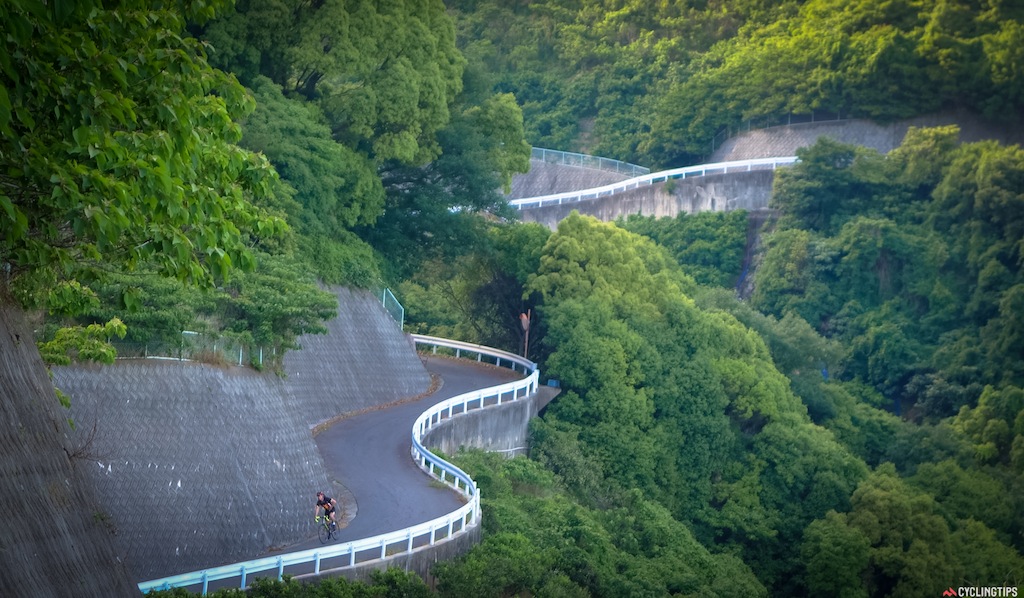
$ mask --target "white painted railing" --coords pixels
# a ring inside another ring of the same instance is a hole
[[[456,358],[463,358],[463,354],[475,355],[477,361],[482,361],[484,356],[495,359],[495,365],[506,367],[518,372],[520,367],[525,372],[535,372],[538,364],[523,357],[513,353],[476,344],[416,334],[411,334],[416,345],[427,345],[433,347],[434,354],[439,346],[453,350]]]
[[[238,579],[230,586],[245,589],[252,578],[258,576],[282,579],[285,574],[317,574],[349,568],[368,562],[410,552],[445,541],[465,532],[480,523],[480,498],[475,482],[461,469],[430,452],[421,442],[429,430],[459,414],[528,397],[536,391],[539,377],[535,363],[512,353],[475,344],[420,335],[412,335],[415,344],[430,346],[436,353],[438,346],[452,350],[458,358],[475,355],[477,362],[487,358],[494,359],[497,364],[529,375],[519,380],[462,394],[436,404],[419,416],[412,428],[412,457],[422,470],[461,493],[468,501],[458,509],[433,520],[404,529],[346,543],[289,553],[167,577],[137,584],[142,592],[180,587],[207,594],[211,582]]]
[[[743,172],[757,170],[774,170],[780,167],[789,166],[797,161],[796,156],[786,157],[753,159],[737,161],[713,163],[686,167],[646,174],[623,181],[599,187],[578,191],[565,192],[542,196],[510,200],[509,204],[519,209],[526,209],[542,207],[547,205],[577,202],[607,196],[669,180],[734,172]]]
[[[456,358],[462,358],[464,353],[475,354],[479,362],[486,356],[496,359],[496,365],[502,366],[502,360],[511,365],[511,369],[518,371],[516,366],[522,366],[524,373],[530,372],[528,377],[508,383],[462,394],[436,404],[421,414],[412,427],[412,457],[419,467],[430,475],[459,489],[458,483],[462,480],[477,506],[472,512],[473,519],[470,524],[477,524],[479,515],[479,494],[472,479],[459,468],[436,456],[423,446],[422,440],[432,428],[459,414],[528,397],[536,391],[539,378],[535,363],[511,353],[474,344],[420,335],[412,335],[415,343],[432,346],[435,353],[438,346],[455,350]],[[447,475],[453,476],[453,483],[448,482]]]

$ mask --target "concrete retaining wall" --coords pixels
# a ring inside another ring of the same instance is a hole
[[[681,212],[692,214],[705,211],[756,210],[766,208],[769,200],[774,179],[774,171],[752,171],[673,180],[668,183],[660,183],[635,189],[615,195],[571,203],[559,204],[521,210],[520,215],[524,221],[537,222],[554,230],[559,222],[574,210],[607,222],[633,214],[661,217],[672,217]]]
[[[478,524],[466,530],[465,534],[454,537],[450,540],[430,546],[425,546],[410,553],[405,553],[384,559],[361,564],[353,568],[334,571],[326,571],[318,575],[300,576],[296,579],[313,582],[328,577],[342,577],[354,581],[370,582],[373,572],[393,567],[416,573],[430,585],[433,585],[433,567],[438,563],[456,558],[466,553],[481,541],[482,525]]]
[[[867,147],[885,153],[899,146],[910,127],[929,127],[956,124],[961,128],[960,140],[965,143],[993,138],[1005,144],[1024,144],[1024,127],[991,121],[970,113],[950,111],[881,125],[864,119],[807,123],[773,127],[739,134],[725,141],[708,160],[708,163],[795,155],[798,149],[814,144],[820,137],[829,137],[838,141]],[[677,182],[674,192],[668,193],[659,185],[603,198],[558,206],[526,209],[519,212],[523,221],[538,222],[554,230],[558,222],[574,209],[607,222],[631,214],[674,216],[680,212],[692,213],[738,209],[756,210],[766,208],[773,178],[772,173],[735,173]],[[547,164],[533,160],[530,172],[513,178],[513,192],[509,199],[519,199],[598,187],[622,180],[628,177],[586,168]]]
[[[453,454],[464,448],[475,448],[489,451],[502,452],[510,456],[523,453],[527,450],[529,422],[560,392],[557,388],[542,386],[531,397],[457,415],[443,424],[432,429],[425,435],[423,443],[427,448],[438,448],[446,454]]]
[[[406,336],[370,293],[338,289],[339,317],[328,323],[329,334],[301,337],[302,350],[287,354],[284,361],[286,378],[245,368],[160,360],[126,360],[110,366],[78,366],[54,368],[54,383],[73,398],[71,414],[78,426],[73,441],[82,451],[79,462],[98,493],[102,518],[116,531],[114,545],[137,581],[256,558],[273,549],[308,538],[313,490],[330,487],[311,432],[312,426],[329,418],[420,394],[429,387],[430,378]]]
[[[126,596],[139,595],[130,573],[118,558],[112,531],[97,514],[100,502],[89,482],[85,463],[75,457],[75,444],[71,441],[66,410],[61,407],[34,342],[32,328],[24,312],[6,303],[0,306],[0,511],[2,515],[0,539],[0,595],[7,597],[33,597]]]
[[[632,177],[628,175],[591,168],[547,163],[540,160],[530,160],[530,172],[513,176],[509,200],[591,188],[619,182]]]
[[[841,142],[872,148],[882,153],[887,153],[901,144],[909,127],[931,127],[955,124],[961,128],[960,141],[965,142],[993,139],[1005,144],[1024,144],[1024,129],[1018,125],[991,121],[966,111],[951,111],[917,117],[893,123],[881,124],[866,120],[854,120],[808,123],[773,127],[739,134],[725,141],[712,155],[708,162],[714,162],[795,155],[797,148],[813,145],[819,137],[826,136]]]

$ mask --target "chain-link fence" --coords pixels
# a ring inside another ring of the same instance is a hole
[[[619,173],[633,177],[648,174],[650,169],[621,161],[597,156],[534,147],[531,151],[531,159],[547,163],[595,169]]]
[[[709,155],[713,154],[727,140],[737,135],[753,130],[766,129],[774,127],[809,123],[830,122],[850,119],[851,115],[840,112],[820,111],[813,111],[808,114],[799,114],[789,113],[781,115],[775,115],[755,117],[734,125],[723,127],[711,140]]]
[[[259,369],[280,366],[284,354],[276,347],[259,345],[228,336],[192,331],[170,332],[163,330],[149,330],[132,327],[127,339],[111,339],[110,343],[116,350],[118,359],[170,359],[224,365],[249,366]],[[385,309],[404,331],[404,308],[388,287],[375,291]]]
[[[276,348],[266,348],[262,346],[252,345],[227,337],[190,331],[182,331],[178,336],[162,336],[154,335],[146,341],[113,339],[111,343],[116,350],[118,359],[147,358],[184,360],[223,365],[251,366],[260,369],[278,361],[278,352]]]
[[[404,308],[401,304],[389,289],[384,289],[381,295],[382,299],[382,304],[385,309],[399,325],[400,329],[404,330]]]

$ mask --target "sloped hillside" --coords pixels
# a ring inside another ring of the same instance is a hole
[[[0,308],[0,449],[0,512],[3,522],[0,538],[0,587],[4,596],[128,596],[139,593],[124,565],[116,556],[113,531],[105,522],[102,508],[84,471],[88,464],[69,456],[75,454],[76,445],[70,438],[65,412],[58,402],[22,311],[3,304]]]

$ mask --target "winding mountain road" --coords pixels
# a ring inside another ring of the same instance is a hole
[[[343,511],[338,538],[341,542],[374,536],[412,526],[452,512],[463,504],[462,497],[454,491],[438,484],[417,467],[411,456],[411,429],[418,416],[432,405],[460,394],[509,381],[521,376],[509,370],[462,360],[433,357],[423,357],[427,370],[441,381],[441,387],[430,395],[383,409],[367,412],[341,420],[318,434],[315,439],[330,478],[349,489],[349,496],[336,496]],[[276,551],[288,552],[320,546],[312,520],[316,488],[310,488],[310,540]]]

